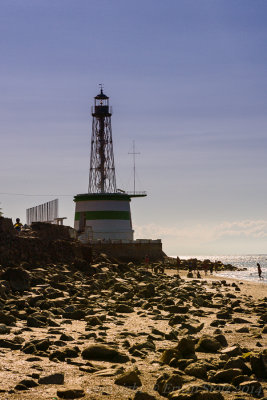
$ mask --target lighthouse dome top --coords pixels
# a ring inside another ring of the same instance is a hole
[[[102,87],[100,92],[96,97],[95,95],[95,99],[100,100],[109,99],[109,97],[104,94],[102,89]]]

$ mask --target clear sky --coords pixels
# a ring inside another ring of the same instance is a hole
[[[267,0],[22,0],[1,0],[0,25],[0,124],[0,202],[5,216],[25,220],[25,209],[58,197],[60,202],[60,215],[68,217],[68,224],[73,225],[74,205],[71,195],[87,192],[90,149],[91,123],[90,108],[98,91],[98,84],[102,83],[113,107],[112,126],[118,187],[128,191],[133,188],[133,163],[129,152],[135,139],[137,155],[137,190],[147,190],[148,198],[132,200],[132,215],[136,238],[163,238],[163,249],[170,255],[197,255],[267,253],[267,156],[266,78],[267,74]],[[19,196],[2,193],[35,194],[40,196]]]

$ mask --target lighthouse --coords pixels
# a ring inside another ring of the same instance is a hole
[[[112,109],[109,104],[109,97],[104,94],[101,86],[100,93],[94,97],[94,104],[92,107],[92,129],[89,180],[88,192],[84,194],[79,194],[74,197],[75,206],[75,217],[74,228],[81,233],[88,233],[87,237],[92,240],[113,241],[133,241],[134,233],[132,222],[130,206],[131,198],[136,197],[142,197],[146,196],[146,192],[136,192],[130,193],[117,190],[113,146],[111,119],[112,113]]]

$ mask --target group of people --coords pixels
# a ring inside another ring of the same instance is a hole
[[[208,272],[209,271],[211,275],[213,274],[213,270],[217,271],[217,262],[213,263],[215,264],[209,262],[209,260],[204,260],[202,264],[202,267],[205,273],[206,276]],[[201,277],[198,265],[197,264],[197,259],[193,259],[188,261],[188,268],[189,272],[196,272],[198,278],[200,278]],[[179,257],[177,255],[176,261],[177,271],[179,274],[179,270],[181,266],[181,261]]]

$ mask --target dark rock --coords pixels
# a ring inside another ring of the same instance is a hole
[[[188,355],[191,355],[195,353],[195,345],[193,340],[189,337],[184,337],[182,338],[181,338],[176,348],[181,354],[182,354],[183,358],[187,358]]]
[[[30,389],[26,386],[22,384],[17,384],[14,389],[17,390],[28,390]]]
[[[199,340],[196,347],[196,351],[203,352],[211,353],[215,353],[221,348],[221,344],[219,341],[212,337],[207,335],[203,335]]]
[[[254,397],[259,398],[263,397],[263,389],[260,383],[260,382],[253,380],[255,381],[248,381],[240,383],[239,388],[239,390],[250,395]]]
[[[136,389],[136,387],[138,387],[142,386],[142,383],[136,371],[134,369],[133,371],[129,371],[125,372],[117,377],[114,382],[115,384],[127,387],[132,389]]]
[[[54,361],[52,360],[57,360],[62,362],[65,361],[66,357],[66,355],[64,351],[54,350],[56,351],[51,352],[49,356],[49,360]]]
[[[163,363],[164,364],[170,364],[171,360],[175,359],[176,360],[182,359],[183,357],[183,356],[180,351],[179,351],[175,348],[170,348],[172,349],[168,349],[164,350],[159,360],[159,362]]]
[[[237,334],[238,333],[249,333],[249,328],[247,327],[242,327],[238,329],[236,329]]]
[[[90,360],[108,361],[113,362],[125,362],[129,361],[129,357],[128,356],[121,353],[117,350],[116,349],[109,346],[100,344],[95,344],[97,345],[91,345],[84,349],[81,354],[83,359]]]
[[[251,378],[247,375],[238,375],[240,376],[236,376],[235,379],[234,377],[231,383],[235,386],[237,387],[241,384],[240,383],[247,381],[251,380],[249,379]]]
[[[116,309],[116,312],[121,313],[130,313],[134,312],[134,311],[133,307],[130,306],[126,304],[119,304]]]
[[[242,323],[246,324],[250,324],[250,321],[244,319],[239,317],[235,317],[234,319],[233,317],[233,323],[238,324],[242,324]]]
[[[130,347],[129,352],[132,353],[136,350],[140,351],[141,350],[146,350],[155,351],[156,348],[154,343],[153,341],[148,339],[147,341],[138,343]]]
[[[86,317],[87,325],[90,326],[98,326],[103,324],[102,320],[97,316],[93,316],[89,317]]]
[[[171,375],[164,373],[163,375],[158,378],[154,387],[154,391],[155,390],[161,395],[165,397],[168,397],[169,393],[179,390],[182,387],[183,383],[183,379],[179,374],[175,374]]]
[[[36,346],[32,343],[27,342],[27,344],[26,342],[21,350],[23,352],[26,354],[33,354],[37,352]]]
[[[33,327],[38,328],[47,326],[46,325],[46,324],[40,320],[32,316],[28,316],[27,321],[27,326],[29,327]]]
[[[31,388],[39,386],[37,385],[39,384],[35,381],[31,379],[24,379],[18,383],[21,384],[27,387],[27,388]]]
[[[72,336],[68,335],[67,336],[64,332],[60,337],[60,340],[65,341],[73,341],[74,339]]]
[[[0,332],[1,336],[3,333],[3,335],[5,334],[9,334],[11,329],[4,324],[0,324]]]
[[[207,377],[207,371],[206,366],[200,363],[192,363],[187,366],[184,371],[187,375],[193,376],[200,379],[206,379]]]
[[[218,334],[217,336],[216,334],[214,338],[224,347],[228,346],[228,343],[226,337],[222,334]]]
[[[80,320],[84,319],[86,314],[84,310],[77,310],[79,309],[75,310],[71,312],[65,312],[63,315],[64,319],[65,318],[76,320]]]
[[[226,355],[230,357],[234,357],[240,355],[242,355],[242,352],[239,346],[240,345],[233,345],[235,346],[228,347],[224,349],[221,350],[221,353]]]
[[[257,378],[267,379],[267,351],[264,352],[259,354],[254,354],[250,356],[250,360],[252,372],[254,373]]]
[[[59,398],[66,399],[74,399],[81,398],[85,396],[85,393],[83,389],[78,387],[67,387],[69,388],[65,388],[59,389],[57,391],[57,395]]]
[[[251,375],[252,373],[251,369],[247,366],[242,357],[232,357],[225,363],[224,368],[224,369],[237,368],[241,369],[244,374]]]
[[[8,348],[12,350],[17,350],[21,348],[21,344],[17,343],[13,340],[4,339],[0,339],[0,348]]]
[[[29,289],[30,287],[30,277],[29,273],[21,268],[9,268],[1,275],[1,279],[3,279],[9,281],[11,289],[15,291],[24,291]]]
[[[221,370],[217,372],[216,372],[214,376],[210,379],[211,382],[218,383],[231,383],[233,378],[242,374],[242,369],[232,368],[230,369]]]
[[[40,377],[38,383],[41,384],[63,384],[64,382],[64,373],[56,373],[42,377]]]
[[[0,323],[11,326],[14,325],[15,325],[16,321],[16,317],[15,317],[12,315],[8,313],[4,312],[1,311],[0,314]]]
[[[76,345],[75,347],[71,348],[73,347],[66,347],[63,352],[64,352],[66,358],[75,358],[79,356],[80,351],[78,347]]]

